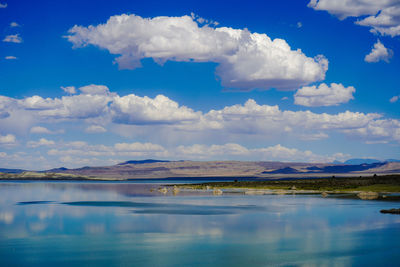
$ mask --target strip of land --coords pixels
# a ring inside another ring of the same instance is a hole
[[[298,179],[284,179],[276,180],[254,181],[217,182],[185,185],[178,185],[178,186],[190,189],[206,190],[211,188],[216,189],[238,189],[251,190],[248,192],[257,192],[256,190],[261,190],[258,192],[263,192],[262,190],[272,190],[272,192],[291,193],[301,192],[320,193],[350,193],[370,192],[379,193],[400,193],[400,175],[385,175],[381,176],[375,175],[364,177],[330,178],[320,178]]]
[[[366,164],[350,165],[346,164],[306,163],[281,162],[235,161],[170,161],[144,160],[142,161],[129,161],[110,166],[88,166],[80,168],[70,169],[63,167],[49,170],[37,171],[30,171],[14,169],[0,169],[0,179],[39,180],[47,179],[62,180],[80,179],[81,180],[119,180],[142,179],[188,178],[208,178],[212,179],[231,178],[240,180],[244,178],[263,179],[300,178],[313,178],[330,177],[335,176],[352,177],[367,176],[376,174],[379,175],[400,174],[400,162],[381,162]]]

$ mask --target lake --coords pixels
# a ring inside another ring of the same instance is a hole
[[[319,195],[259,195],[225,194],[216,197],[210,192],[181,192],[177,195],[158,193],[159,184],[143,182],[0,182],[0,266],[77,266],[81,265],[102,266],[247,266],[324,266],[391,266],[400,265],[400,215],[380,214],[381,209],[399,208],[399,202],[333,198],[323,198]]]

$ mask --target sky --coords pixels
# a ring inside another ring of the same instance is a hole
[[[318,162],[344,161],[350,158],[400,159],[400,0],[390,0],[222,1],[80,1],[72,0],[46,1],[0,0],[0,168],[17,168],[40,170],[64,166],[69,168],[87,166],[111,165],[128,160],[151,158],[174,160],[236,160]]]

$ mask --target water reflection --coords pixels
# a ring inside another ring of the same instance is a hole
[[[259,196],[232,195],[214,196],[206,193],[194,195],[187,192],[176,196],[165,195],[149,190],[161,186],[156,184],[106,183],[43,183],[0,183],[0,265],[60,264],[65,259],[83,264],[107,265],[112,264],[170,266],[184,265],[188,266],[209,264],[238,266],[247,264],[264,266],[273,264],[286,265],[306,264],[317,265],[329,264],[333,261],[339,265],[392,263],[400,260],[400,247],[398,238],[400,234],[400,216],[380,214],[379,209],[392,208],[393,203],[347,199],[323,199],[318,196],[269,195]]]

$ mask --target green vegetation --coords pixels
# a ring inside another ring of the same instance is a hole
[[[275,180],[257,181],[220,182],[216,182],[190,185],[182,185],[180,186],[189,187],[195,189],[220,188],[267,189],[271,189],[276,190],[280,189],[285,190],[304,190],[327,191],[341,191],[345,192],[354,191],[390,192],[400,192],[400,175],[392,175],[378,176],[374,175],[369,177],[359,177],[337,178],[320,178],[298,179]]]

